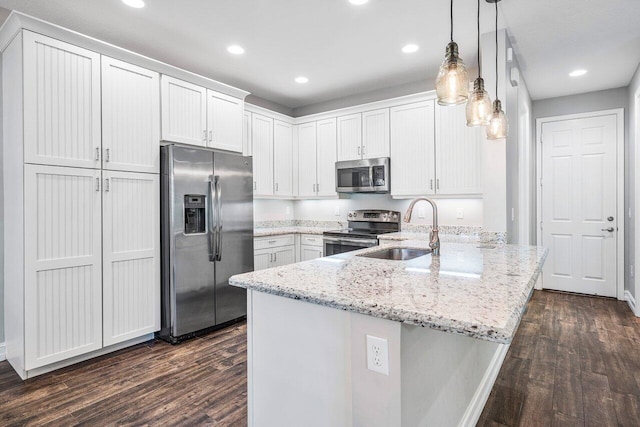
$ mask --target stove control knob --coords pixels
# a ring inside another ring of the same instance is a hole
[[[393,218],[394,220],[398,218],[398,215],[394,213],[393,216]]]
[[[386,220],[384,221],[388,220],[389,216],[386,212],[384,215],[383,213],[383,220]]]

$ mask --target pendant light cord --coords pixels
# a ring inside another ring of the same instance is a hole
[[[450,41],[453,42],[453,0],[451,0],[450,3]]]
[[[496,99],[498,99],[498,3],[496,0],[495,5],[495,35],[496,55]]]
[[[481,67],[482,67],[480,51],[480,0],[478,0],[477,3],[477,44],[478,66],[478,78],[481,78]]]

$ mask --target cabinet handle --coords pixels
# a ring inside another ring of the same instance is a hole
[[[96,191],[100,191],[100,178],[98,177],[96,177]]]
[[[316,186],[316,192],[319,193],[319,183],[317,183]]]
[[[203,141],[206,142],[207,140],[207,131],[205,130],[203,130]]]
[[[109,178],[106,178],[105,181],[105,192],[109,192],[110,190],[110,182]]]
[[[96,146],[95,161],[99,161],[100,159],[100,149],[101,148],[97,147]]]
[[[436,189],[439,190],[439,179],[436,179]]]
[[[212,132],[210,129],[209,134],[209,142],[212,142]]]
[[[433,179],[431,179],[430,182],[430,189],[433,190]]]
[[[279,191],[279,187],[277,182],[275,185],[275,191],[278,192]]]
[[[255,180],[253,183],[253,190],[255,191],[257,188],[257,184]]]
[[[274,244],[278,242],[275,240],[269,240],[268,244],[269,243],[270,244]]]
[[[274,262],[277,262],[277,253],[275,253],[273,254],[274,258]]]
[[[106,148],[105,158],[105,162],[109,162],[110,160],[110,149],[108,148]]]
[[[357,153],[359,157],[361,154],[361,148],[359,145],[357,148]]]

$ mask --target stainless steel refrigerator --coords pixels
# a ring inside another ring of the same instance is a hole
[[[175,343],[201,332],[246,316],[246,293],[244,289],[229,286],[228,279],[233,275],[253,270],[253,183],[251,158],[219,151],[170,145],[161,148],[161,226],[162,288],[162,328],[159,336],[169,341]]]

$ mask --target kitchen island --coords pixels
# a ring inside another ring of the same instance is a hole
[[[427,241],[407,241],[231,277],[230,284],[248,289],[248,330],[249,426],[289,425],[322,426],[407,426],[428,425],[441,426],[474,425],[481,412],[521,318],[547,253],[543,248],[506,245],[443,243],[440,257],[426,255],[403,261],[370,258],[363,255],[389,248],[428,248]],[[384,347],[373,364],[371,342],[367,336],[382,339]]]

